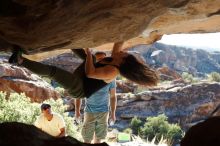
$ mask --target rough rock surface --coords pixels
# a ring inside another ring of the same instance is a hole
[[[160,79],[163,80],[174,80],[181,79],[182,78],[180,74],[178,74],[175,70],[171,69],[167,66],[159,68],[157,70],[160,74]]]
[[[208,119],[203,122],[196,124],[198,125],[193,126],[187,131],[185,136],[184,137],[181,142],[181,146],[219,146],[220,144],[220,138],[219,140],[220,134],[220,117],[213,117]]]
[[[67,53],[61,54],[57,56],[43,60],[42,62],[48,64],[53,65],[68,71],[71,72],[73,72],[82,62],[82,60],[75,55],[73,54],[75,53],[69,52]]]
[[[38,102],[42,102],[42,101],[47,99],[52,98],[56,99],[61,97],[61,95],[51,87],[48,83],[44,81],[38,76],[32,73],[26,69],[21,67],[11,65],[7,63],[4,63],[8,60],[3,60],[0,60],[0,91],[3,91],[8,93],[13,92],[22,93],[23,91],[26,95],[26,96],[30,97],[32,101]]]
[[[64,49],[83,47],[92,47],[99,46],[103,44],[120,40],[130,40],[128,45],[144,43],[150,44],[161,37],[162,34],[185,33],[191,33],[220,32],[220,9],[220,0],[171,0],[167,1],[161,0],[140,0],[136,1],[132,0],[117,1],[113,0],[91,0],[78,0],[74,1],[70,0],[31,0],[0,0],[0,43],[1,48],[5,50],[11,44],[17,44],[25,48],[27,54],[34,54],[51,50]]]
[[[124,94],[119,97],[118,105],[117,110],[117,115],[122,119],[130,119],[136,116],[144,119],[149,116],[155,116],[162,113],[166,114],[171,122],[178,123],[185,128],[188,128],[192,124],[201,120],[203,120],[210,116],[213,111],[217,108],[220,103],[220,90],[219,92],[220,84],[218,83],[200,83],[192,85],[177,85],[172,88],[162,89],[161,90],[145,91],[141,93],[135,94]],[[217,110],[216,115],[219,115],[219,110]]]
[[[142,52],[142,54],[146,60],[151,66],[155,66],[156,68],[166,66],[170,68],[172,70],[176,71],[180,73],[187,72],[192,74],[195,76],[205,76],[205,74],[213,72],[220,72],[220,59],[219,61],[220,56],[220,52],[209,52],[204,50],[198,49],[196,50],[191,48],[187,48],[176,46],[168,45],[160,43],[155,43],[151,46],[143,46],[137,50]]]
[[[128,81],[116,80],[117,89],[117,93],[129,93],[129,92],[133,93],[137,91],[138,85]]]
[[[61,138],[56,138],[51,136],[39,129],[32,125],[23,124],[23,123],[12,122],[10,123],[1,123],[0,126],[0,145],[3,146],[91,146],[92,144],[86,144],[79,141],[69,136]],[[100,143],[102,144],[93,144],[95,146],[108,146],[108,144],[104,143]]]

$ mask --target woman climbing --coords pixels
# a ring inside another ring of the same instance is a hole
[[[95,61],[90,49],[72,49],[73,52],[82,59],[85,61],[72,73],[56,67],[29,60],[21,56],[21,48],[18,46],[14,46],[14,52],[9,59],[9,63],[15,63],[19,65],[23,66],[35,73],[40,75],[47,76],[55,80],[59,83],[75,98],[81,98],[88,97],[98,90],[100,89],[112,81],[120,74],[129,80],[142,85],[147,86],[151,86],[156,85],[159,79],[157,74],[155,71],[148,67],[148,65],[137,57],[130,53],[122,50],[123,42],[118,42],[114,44],[111,57],[107,57],[96,63],[94,63]]]

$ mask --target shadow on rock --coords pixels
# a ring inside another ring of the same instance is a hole
[[[29,125],[21,123],[13,122],[9,122],[11,123],[1,123],[0,126],[0,146],[87,146],[91,145],[96,146],[107,146],[109,145],[105,143],[97,144],[86,144],[79,141],[74,138],[68,136],[66,137],[60,138],[56,138],[51,136],[32,125]]]
[[[198,124],[193,126],[187,131],[185,136],[184,137],[181,142],[181,146],[220,146],[220,117],[211,117],[203,122],[199,123]]]

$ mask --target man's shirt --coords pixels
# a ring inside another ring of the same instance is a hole
[[[57,136],[61,133],[60,129],[65,127],[65,123],[63,118],[61,117],[62,116],[56,113],[53,113],[53,119],[52,117],[51,121],[48,121],[46,117],[45,118],[43,114],[42,114],[38,117],[34,125],[43,131],[51,135],[56,137]]]
[[[115,80],[113,81],[112,82],[108,84],[104,87],[99,90],[91,95],[90,97],[85,99],[85,112],[91,113],[102,112],[108,112],[109,110],[109,102],[110,90],[114,88],[116,88],[116,84]]]

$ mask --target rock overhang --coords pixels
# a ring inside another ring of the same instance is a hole
[[[0,5],[0,49],[4,51],[11,47],[12,44],[17,44],[24,48],[26,54],[35,55],[39,53],[46,53],[48,55],[61,52],[68,49],[86,47],[94,48],[95,47],[100,50],[111,50],[114,41],[126,40],[125,48],[140,44],[151,44],[160,39],[163,34],[220,32],[220,0],[214,0],[210,1],[204,0],[168,0],[170,1],[158,0],[153,1],[147,0],[141,0],[137,1],[129,0],[122,1],[108,0],[95,0],[91,1],[87,0],[82,1],[78,0],[74,1],[70,0],[50,0],[46,1],[42,0],[34,0],[30,1],[26,0],[1,0]],[[45,56],[41,54],[37,56]]]

